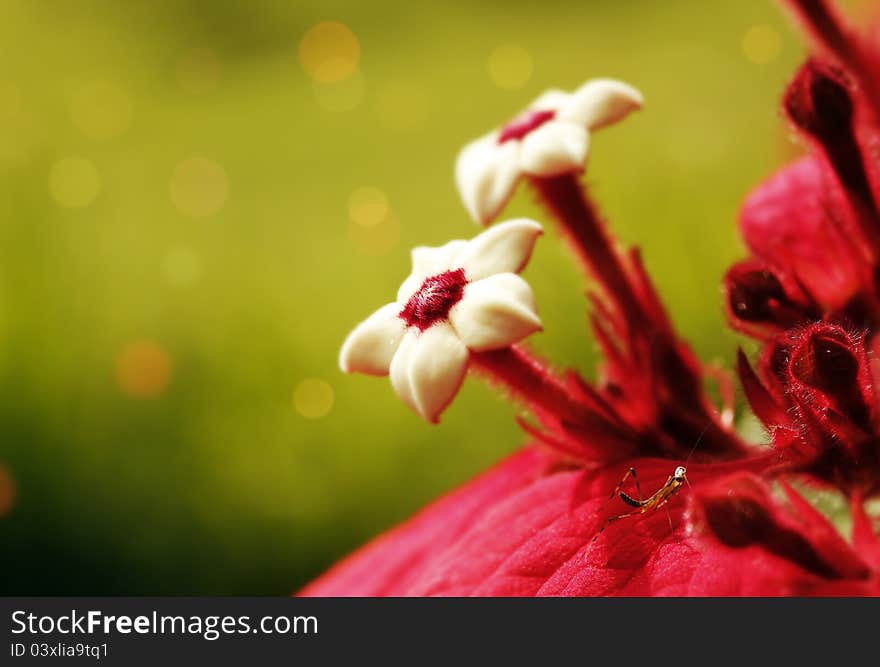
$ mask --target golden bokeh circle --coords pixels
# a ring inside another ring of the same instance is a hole
[[[179,211],[193,217],[205,217],[215,214],[223,208],[227,199],[229,183],[225,169],[219,163],[204,157],[196,157],[185,159],[174,169],[169,188],[171,201]]]
[[[512,90],[523,87],[531,78],[534,68],[532,57],[527,50],[517,44],[503,44],[493,50],[488,59],[487,66],[490,78],[499,87]]]
[[[95,164],[86,158],[72,156],[60,159],[51,167],[49,175],[49,188],[51,196],[60,205],[67,208],[82,208],[91,204],[99,194],[101,187],[101,176]]]
[[[366,227],[372,227],[381,223],[389,213],[390,208],[387,196],[383,191],[375,187],[363,186],[352,191],[348,200],[349,219],[356,224]]]
[[[135,398],[149,398],[161,395],[169,386],[172,375],[172,363],[169,354],[158,342],[143,339],[130,342],[117,354],[114,367],[117,386],[124,395]]]
[[[332,386],[324,380],[319,378],[307,378],[298,383],[293,393],[293,405],[297,412],[302,416],[309,419],[319,419],[325,417],[332,409],[335,397]]]
[[[299,57],[304,70],[317,83],[333,83],[341,81],[355,73],[359,63],[361,51],[359,40],[350,28],[342,23],[334,21],[324,21],[312,27],[303,37],[299,45]]]

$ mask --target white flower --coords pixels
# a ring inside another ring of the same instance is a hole
[[[516,119],[469,144],[459,154],[456,166],[456,182],[466,208],[477,223],[487,225],[495,218],[513,193],[517,183],[523,174],[541,177],[549,177],[583,169],[588,155],[590,132],[618,121],[643,104],[643,99],[639,91],[625,83],[611,79],[592,79],[571,94],[551,89],[539,97]]]
[[[395,301],[382,307],[353,330],[343,344],[339,360],[342,371],[391,376],[392,387],[403,401],[429,422],[436,422],[457,393],[467,369],[470,353],[504,348],[542,329],[533,293],[529,285],[517,274],[527,263],[542,228],[537,222],[518,218],[498,225],[468,241],[456,240],[439,247],[417,247],[412,252],[412,273],[401,285]]]

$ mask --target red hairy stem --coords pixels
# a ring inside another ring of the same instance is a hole
[[[810,36],[826,51],[842,64],[857,78],[872,106],[875,116],[880,120],[880,85],[873,67],[858,37],[844,24],[835,8],[825,0],[784,0],[805,27]]]
[[[506,388],[512,396],[539,413],[554,415],[561,420],[574,421],[584,414],[585,407],[576,401],[572,393],[565,386],[562,380],[552,373],[546,363],[536,357],[520,346],[516,345],[498,350],[471,353],[472,367],[482,374]]]
[[[578,257],[592,277],[602,285],[604,292],[627,322],[635,325],[644,319],[641,307],[630,282],[620,254],[615,248],[595,207],[587,198],[575,172],[547,178],[532,177],[532,182],[539,194],[543,203],[560,224],[562,231]]]

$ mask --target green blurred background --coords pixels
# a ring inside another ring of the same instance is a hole
[[[0,548],[2,592],[25,594],[284,594],[294,590],[348,551],[510,452],[525,440],[512,420],[516,410],[472,378],[437,428],[421,423],[394,395],[387,381],[340,374],[337,349],[350,327],[389,299],[408,272],[408,248],[476,234],[460,205],[452,180],[453,159],[462,144],[512,115],[548,86],[572,88],[591,76],[615,76],[642,89],[646,110],[595,136],[588,180],[620,238],[639,245],[678,325],[704,359],[729,364],[739,339],[723,329],[718,283],[726,265],[742,254],[734,223],[738,204],[750,187],[794,153],[777,112],[777,97],[804,50],[779,8],[767,0],[660,2],[283,2],[279,1],[75,2],[4,0],[0,14]],[[596,347],[586,331],[582,282],[554,232],[541,240],[527,275],[538,296],[546,331],[532,340],[541,351],[592,376]],[[506,213],[544,218],[523,188]]]

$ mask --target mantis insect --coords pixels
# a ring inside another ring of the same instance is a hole
[[[681,465],[676,467],[673,473],[661,487],[648,498],[643,499],[640,486],[635,468],[630,467],[610,495],[609,500],[613,499],[615,495],[619,496],[623,502],[637,509],[615,516],[609,517],[603,526],[593,539],[594,543],[610,524],[618,520],[653,511],[665,506],[672,497],[676,495],[685,483],[689,483],[686,476],[686,467]],[[629,476],[633,477],[637,488],[638,498],[634,498],[623,491],[622,487]],[[671,531],[674,531],[671,518],[667,511]]]
[[[610,517],[605,522],[603,526],[591,541],[595,542],[611,523],[626,518],[655,511],[662,507],[666,509],[671,532],[675,533],[671,517],[665,507],[669,500],[677,494],[685,484],[691,485],[687,478],[685,465],[679,465],[660,488],[647,498],[643,498],[636,470],[632,467],[626,472],[609,497],[609,502],[616,494],[624,503],[636,509],[629,512]],[[634,479],[637,491],[638,498],[634,498],[622,490],[623,485],[631,475]],[[685,462],[686,464],[710,426],[707,425],[691,449]]]

